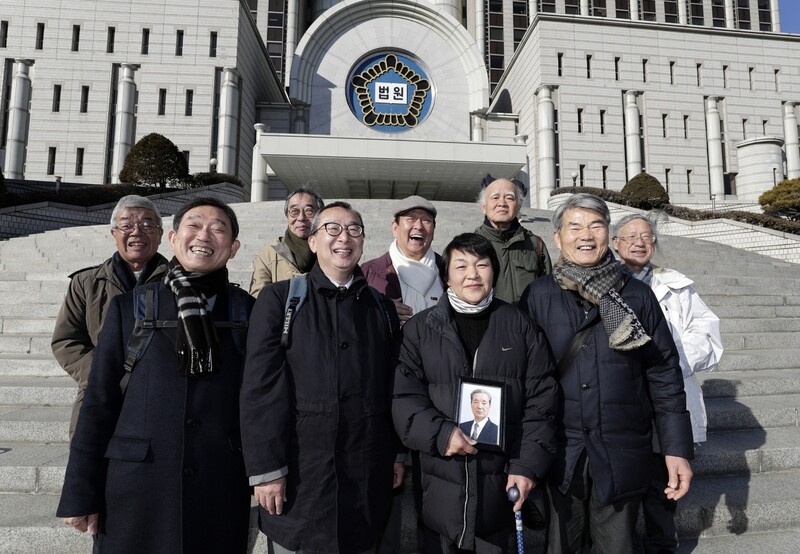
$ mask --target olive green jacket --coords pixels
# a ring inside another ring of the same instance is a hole
[[[256,297],[263,288],[271,283],[290,279],[295,276],[304,274],[297,267],[294,255],[289,248],[283,241],[283,237],[279,237],[272,243],[262,248],[259,252],[254,262],[254,268],[249,291],[252,296]]]

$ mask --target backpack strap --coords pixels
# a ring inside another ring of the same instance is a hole
[[[291,329],[291,325],[296,314],[305,302],[308,288],[307,275],[299,275],[291,278],[285,305],[285,314],[281,338],[281,347],[285,349],[289,349],[291,342],[291,338],[290,333]]]
[[[577,356],[578,353],[584,345],[584,341],[589,334],[600,319],[598,313],[593,320],[582,329],[574,336],[565,353],[558,362],[556,369],[556,378],[560,380],[560,378]]]
[[[215,328],[231,328],[235,344],[240,353],[244,355],[246,348],[246,337],[249,324],[249,315],[247,305],[244,297],[250,295],[234,284],[227,287],[228,295],[229,321],[219,322],[214,322]]]

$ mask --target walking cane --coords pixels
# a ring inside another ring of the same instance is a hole
[[[514,513],[517,543],[517,554],[525,554],[523,531],[522,514],[520,510]],[[506,491],[509,502],[516,503],[520,497],[520,492],[516,485],[514,485]]]

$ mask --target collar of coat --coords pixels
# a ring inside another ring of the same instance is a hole
[[[325,273],[321,269],[317,261],[309,273],[311,283],[315,289],[323,295],[331,297],[340,293],[339,289],[334,285]],[[345,295],[355,294],[356,296],[360,295],[367,285],[366,280],[359,266],[356,265],[353,275],[353,282],[344,294]]]

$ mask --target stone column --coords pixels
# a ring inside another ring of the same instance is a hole
[[[639,110],[636,100],[638,92],[634,91],[626,91],[624,96],[625,104],[624,115],[626,163],[627,181],[642,172],[642,164],[640,144],[641,139],[640,132]]]
[[[284,55],[285,59],[283,77],[282,76],[283,83],[288,84],[290,81],[292,63],[297,43],[297,37],[299,33],[298,8],[298,0],[287,0],[286,42],[285,46]]]
[[[770,0],[770,6],[772,26],[772,32],[780,32],[781,25],[780,24],[779,0]]]
[[[532,22],[535,16],[538,12],[538,4],[537,0],[528,0],[528,21],[529,27]]]
[[[536,146],[537,154],[538,178],[537,188],[538,192],[538,208],[546,209],[550,195],[556,184],[556,160],[555,113],[554,104],[552,100],[552,87],[546,85],[541,87],[536,91],[537,101],[537,142]]]
[[[485,12],[484,7],[484,0],[473,0],[475,8],[475,41],[482,61],[486,59],[485,45],[485,23],[484,16]]]
[[[586,16],[590,15],[590,13],[589,0],[581,0],[580,3],[580,15],[582,16]]]
[[[724,7],[725,14],[726,28],[733,29],[735,28],[735,9],[734,4],[735,0],[725,0]]]
[[[236,171],[237,140],[239,121],[239,89],[238,85],[239,75],[235,68],[224,67],[222,71],[222,75],[220,91],[220,103],[218,119],[217,156],[218,160],[217,169],[220,173],[235,175]]]
[[[123,168],[126,157],[134,143],[135,121],[135,108],[136,86],[134,79],[134,73],[140,66],[136,64],[121,64],[116,103],[115,126],[115,131],[112,158],[111,183],[116,184],[120,183],[119,175]]]
[[[261,143],[269,129],[267,125],[259,123],[254,125],[256,133],[256,140],[253,148],[251,180],[251,202],[257,202],[266,201],[268,197],[268,185],[267,164],[261,152]]]
[[[717,195],[717,199],[723,199],[724,193],[723,152],[722,153],[720,115],[717,104],[719,98],[715,96],[711,96],[706,99],[706,116],[707,144],[709,171],[710,194]]]
[[[477,113],[471,114],[472,124],[472,134],[471,141],[476,142],[484,142],[484,131],[482,122],[482,118]]]
[[[630,19],[633,21],[639,21],[639,0],[629,0]]]
[[[683,25],[687,25],[688,23],[687,4],[687,0],[678,0],[679,23]]]
[[[293,129],[294,134],[306,134],[305,109],[305,105],[297,105],[293,110],[294,114]]]
[[[455,18],[460,24],[462,20],[461,5],[460,0],[434,0],[435,5],[444,13],[448,14]]]
[[[800,178],[800,143],[798,136],[797,118],[795,112],[796,103],[792,102],[785,102],[783,109],[783,120],[785,145],[785,149],[787,172],[787,179],[793,179]]]
[[[6,140],[5,176],[11,179],[24,179],[24,170],[26,142],[29,118],[29,108],[32,84],[29,75],[30,66],[35,62],[29,59],[15,59],[8,109],[8,124]]]

